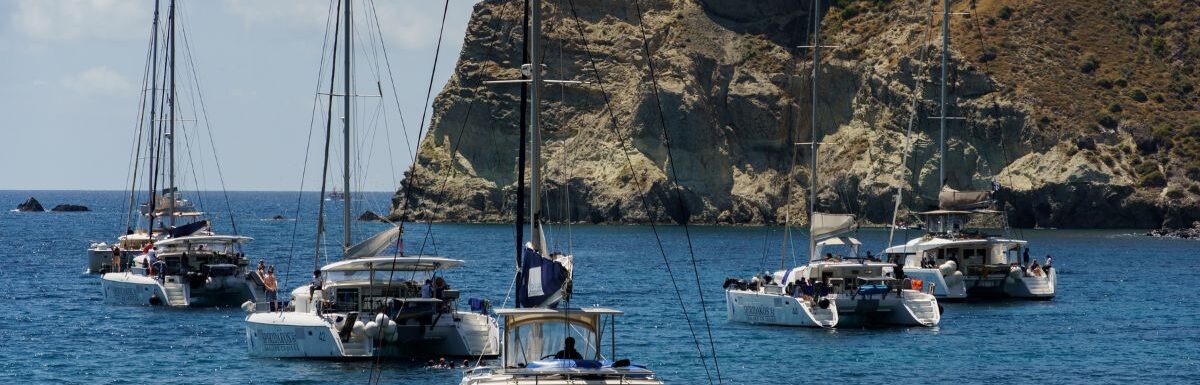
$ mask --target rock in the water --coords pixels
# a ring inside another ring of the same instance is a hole
[[[274,220],[284,220],[285,218],[284,216],[280,215],[276,215],[271,219]]]
[[[1145,235],[1147,236],[1171,238],[1194,239],[1200,239],[1200,220],[1193,223],[1191,228],[1175,229],[1168,229],[1166,228],[1153,230]]]
[[[86,212],[91,210],[87,207],[82,205],[68,204],[60,204],[52,208],[51,211],[58,212]]]
[[[16,210],[20,212],[44,212],[45,210],[43,206],[35,198],[31,197],[26,201],[17,206]]]
[[[362,213],[358,218],[359,221],[378,221],[382,219],[379,215],[372,211],[368,210]]]

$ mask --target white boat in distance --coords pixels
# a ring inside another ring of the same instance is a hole
[[[391,257],[383,256],[338,261],[321,268],[325,281],[321,290],[310,291],[308,284],[292,290],[290,305],[282,311],[273,312],[261,308],[269,305],[265,303],[256,304],[259,310],[247,315],[245,331],[250,355],[258,357],[296,358],[361,358],[378,356],[393,357],[493,357],[499,354],[499,336],[496,321],[486,314],[486,306],[470,311],[458,310],[459,292],[445,289],[438,298],[421,296],[421,287],[426,280],[437,280],[439,271],[460,267],[465,263],[461,260],[424,256]]]

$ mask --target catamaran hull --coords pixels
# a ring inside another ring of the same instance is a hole
[[[87,253],[88,263],[87,274],[102,274],[114,271],[112,266],[113,262],[112,251],[110,247],[104,244],[98,244],[88,249]],[[122,255],[121,259],[122,263],[127,264],[136,255],[135,251],[122,251]]]
[[[835,302],[828,302],[827,308],[823,309],[801,298],[775,294],[771,294],[754,291],[733,289],[735,290],[726,290],[727,316],[728,321],[756,324],[821,328],[830,328],[838,325],[839,320]]]
[[[158,306],[167,304],[167,295],[164,288],[158,281],[151,277],[125,272],[120,273],[107,273],[102,276],[101,283],[105,303],[119,305],[139,305]]]
[[[246,319],[247,345],[251,355],[256,357],[350,359],[380,355],[386,357],[407,358],[454,357],[496,357],[499,353],[499,331],[494,319],[481,314],[460,312],[455,315],[459,322],[447,317],[434,326],[397,326],[398,337],[395,342],[386,342],[376,348],[377,340],[354,332],[347,341],[342,341],[333,322],[327,318],[304,312],[264,312],[251,314]]]
[[[835,295],[833,301],[836,305],[839,318],[838,327],[918,326],[923,327],[931,327],[939,324],[941,311],[935,297],[929,294],[906,290],[903,294],[891,293],[886,297],[876,295],[868,298],[857,297],[853,299],[846,295]]]
[[[1031,276],[1019,276],[1015,277],[1011,276],[1005,281],[1004,289],[1004,293],[1013,298],[1031,299],[1048,300],[1054,298],[1056,294],[1056,281],[1057,276],[1056,269],[1050,268],[1041,277]]]
[[[254,291],[248,281],[234,276],[209,278],[204,284],[193,287],[177,276],[165,276],[166,284],[153,277],[130,272],[103,274],[101,281],[106,303],[117,305],[148,305],[152,306],[167,305],[174,307],[213,307],[234,306],[255,298]]]
[[[955,301],[961,301],[967,299],[968,295],[967,288],[965,281],[961,272],[954,271],[949,275],[944,275],[945,272],[940,269],[934,268],[905,268],[904,271],[906,277],[914,279],[921,279],[926,287],[932,286],[933,290],[933,294],[938,300]]]

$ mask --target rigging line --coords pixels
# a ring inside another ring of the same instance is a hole
[[[205,100],[200,87],[200,79],[196,68],[194,56],[191,50],[190,38],[185,25],[181,27],[184,46],[185,55],[194,85],[196,95],[200,104],[200,109],[212,153],[217,170],[222,193],[226,205],[226,209],[233,234],[238,235],[239,233],[223,175],[223,171],[220,162],[212,132],[210,119],[207,114],[207,109]]]
[[[619,139],[619,151],[624,157],[631,173],[636,176],[632,179],[638,191],[645,191],[641,179],[636,177],[637,172],[633,165],[632,158],[629,152],[625,150],[626,142],[626,136],[620,132],[620,126],[611,102],[608,91],[598,69],[595,57],[584,32],[583,26],[573,0],[567,0],[577,32],[583,43],[584,51],[588,59],[589,65],[595,78],[611,122],[610,129]],[[638,195],[641,203],[649,218],[649,224],[652,230],[658,248],[674,289],[679,306],[697,349],[701,363],[705,370],[708,383],[712,384],[712,377],[694,328],[669,261],[661,236],[658,231],[655,218],[657,211],[653,210],[645,193]],[[639,8],[639,18],[641,13]]]
[[[438,59],[443,39],[446,19],[448,14],[449,0],[444,0],[443,13],[435,48],[434,59],[431,65],[430,77],[424,104],[422,106],[421,126],[423,131],[425,119],[425,113],[433,107],[428,105],[436,73]],[[427,220],[427,230],[420,250],[417,255],[418,264],[423,254],[426,240],[431,241],[436,252],[436,244],[432,237],[432,216]],[[371,375],[373,382],[378,382],[381,376],[381,368],[382,355],[377,355],[372,367]],[[461,142],[462,132],[466,127],[474,102],[473,100],[465,114],[458,140],[453,151],[457,151],[458,146]],[[395,269],[390,269],[386,289],[390,291],[395,277]],[[403,199],[401,211],[401,231],[404,217],[403,210],[407,205],[408,199]],[[392,263],[394,266],[396,261],[403,252],[402,248],[393,255]],[[415,171],[418,164],[414,161],[410,168],[411,177],[415,178]],[[397,241],[397,248],[402,242],[402,230]],[[411,182],[406,190],[406,195],[411,192]],[[409,280],[415,278],[416,272],[412,271]],[[450,178],[449,175],[444,181],[443,190]],[[380,343],[384,337],[380,332]],[[418,146],[421,140],[418,136]],[[451,167],[453,175],[455,170]]]
[[[409,137],[405,119],[399,104],[399,100],[394,96],[399,95],[396,87],[392,69],[390,63],[389,54],[380,29],[376,28],[380,43],[385,65],[388,75],[389,82],[392,90],[393,100],[395,104],[396,110],[399,116],[402,130],[405,134],[405,143],[413,161],[415,164],[416,158],[416,153],[413,148],[411,141]],[[375,11],[374,1],[370,0],[368,4],[376,24],[379,25],[378,15]],[[418,147],[420,142],[420,130],[418,133]],[[420,125],[423,127],[423,121]]]
[[[133,212],[136,208],[136,198],[138,171],[140,163],[143,130],[146,122],[142,117],[146,110],[148,97],[147,92],[147,87],[152,75],[150,73],[154,65],[152,61],[152,48],[155,37],[152,31],[150,41],[148,41],[140,94],[139,107],[137,111],[135,137],[131,151],[132,158],[127,166],[129,172],[125,183],[130,186],[128,203],[125,215],[125,232],[130,232],[133,227],[134,216]]]
[[[969,18],[975,29],[980,43],[981,51],[981,55],[986,55],[990,53],[996,55],[995,50],[990,49],[977,18]],[[999,130],[1000,138],[999,142],[1004,166],[1010,165],[1010,160],[1006,144],[1005,132],[1002,125]],[[1003,214],[1003,218],[1006,235],[1010,231],[1011,227],[1008,221],[1008,214],[1007,210],[1004,206],[1000,206],[1000,210]],[[993,113],[998,113],[997,97],[998,91],[991,92]],[[990,72],[988,63],[992,60],[984,61],[981,60],[981,65],[985,73]],[[973,14],[976,14],[976,0],[971,0],[969,4]],[[1023,229],[1017,229],[1018,236],[1024,238]],[[1010,186],[1012,185],[1012,175],[1010,174],[1007,179]],[[993,175],[993,180],[998,180],[998,175]],[[1018,130],[1023,131],[1025,126],[1023,124]],[[1019,131],[1017,137],[1021,136]],[[1000,172],[1003,173],[1003,166]]]
[[[320,63],[316,80],[316,91],[313,106],[310,112],[310,119],[308,131],[306,138],[305,152],[296,203],[296,209],[292,232],[289,243],[287,258],[287,266],[283,281],[287,283],[291,270],[291,263],[295,247],[295,241],[297,236],[299,224],[301,221],[301,211],[307,168],[310,152],[312,148],[312,139],[313,129],[315,125],[317,109],[320,104],[320,95],[321,81],[326,57],[325,54],[329,39],[330,23],[333,16],[333,12],[331,8],[327,12],[326,30],[323,38]],[[321,201],[325,200],[323,192],[318,197]],[[330,0],[330,5],[332,8],[334,2]]]
[[[651,82],[663,135],[664,143],[666,147],[670,171],[676,187],[675,194],[680,204],[684,206],[686,215],[686,204],[682,195],[682,189],[674,162],[668,133],[669,129],[666,123],[658,86],[655,69],[651,55],[649,43],[640,5],[640,0],[635,0],[634,2],[637,13],[638,22],[641,33],[643,50]],[[692,266],[698,294],[708,336],[715,371],[719,383],[723,383],[713,337],[705,299],[700,282],[700,278],[688,224],[689,218],[685,217],[682,224],[687,242],[688,250]]]
[[[426,112],[430,109],[429,102],[436,73],[436,69],[443,38],[446,18],[448,12],[449,0],[445,0],[443,8],[443,12],[433,60],[424,104],[422,106],[422,111],[416,144],[419,150],[424,134]],[[397,209],[400,221],[404,221],[406,212],[411,197],[413,185],[418,177],[416,171],[419,166],[414,152],[409,172],[409,182],[401,186],[403,193],[400,205]],[[458,144],[461,140],[463,130],[467,124],[467,119],[474,104],[474,100],[472,100],[464,117],[463,123],[460,129],[459,138],[454,145],[454,149],[451,153],[451,167],[452,173],[456,171],[452,165],[453,161],[453,155],[457,150]],[[427,220],[427,229],[418,255],[422,254],[427,241],[432,238],[432,215]],[[447,176],[443,183],[443,191],[451,176]],[[385,49],[385,62],[386,60],[386,47]],[[429,126],[432,127],[432,121]]]
[[[898,168],[899,175],[898,180],[902,182],[905,178],[905,174],[911,174],[913,178],[913,188],[916,189],[918,180],[916,174],[910,171],[907,164],[913,144],[912,137],[912,130],[918,118],[919,110],[919,102],[924,91],[919,77],[914,77],[913,94],[908,125],[906,129],[904,147],[902,153],[901,167]],[[926,44],[931,39],[933,12],[930,7],[925,24],[925,38],[921,44],[921,53],[918,61],[919,73],[925,73],[928,68],[926,61],[928,57],[930,44]],[[888,247],[893,246],[895,228],[899,213],[899,209],[902,203],[903,185],[901,184],[897,190],[896,201],[891,222],[889,226]],[[905,228],[905,238],[908,238],[907,231]]]
[[[370,36],[371,44],[371,51],[374,59],[371,63],[376,73],[376,80],[375,85],[379,95],[382,98],[384,94],[381,80],[384,76],[383,68],[380,69],[379,60],[382,57],[386,63],[387,59],[381,51],[386,52],[379,48],[384,45],[381,29],[378,23],[378,18],[377,11],[374,6],[374,0],[369,0],[367,8],[368,13],[365,17],[376,21],[375,24],[368,23],[369,35],[371,30],[376,33]],[[383,131],[385,135],[386,145],[385,147],[388,154],[388,163],[392,180],[392,186],[399,186],[399,181],[396,172],[395,158],[392,146],[392,140],[390,136],[390,123],[388,119],[388,112],[385,107],[386,103],[381,100],[378,105],[382,113]],[[389,79],[392,79],[390,68],[388,66],[386,74]],[[398,104],[398,99],[394,93],[392,99]],[[401,123],[403,124],[402,114],[401,116]],[[391,208],[389,204],[389,212]]]
[[[328,184],[329,160],[332,133],[334,86],[336,80],[337,64],[338,37],[340,33],[340,17],[335,17],[331,60],[330,83],[326,118],[324,156],[323,162],[320,195],[318,213],[318,222],[316,242],[314,253],[314,272],[320,268],[319,259],[321,251],[324,229],[324,202],[325,190]],[[337,0],[336,14],[340,16],[341,8],[341,0]],[[348,191],[343,199],[343,204],[347,204],[351,198]]]

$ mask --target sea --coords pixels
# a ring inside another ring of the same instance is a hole
[[[727,322],[722,285],[725,277],[748,277],[757,272],[803,262],[805,255],[782,254],[783,231],[774,227],[580,225],[554,225],[549,232],[551,248],[573,252],[576,263],[574,305],[601,305],[625,311],[617,320],[617,356],[651,368],[668,384],[740,384],[881,383],[897,384],[1026,383],[1085,384],[1110,383],[1200,383],[1200,241],[1143,237],[1144,230],[1013,230],[1010,235],[1028,240],[1034,256],[1052,255],[1059,273],[1058,296],[1052,300],[944,304],[944,315],[938,327],[814,330]],[[116,306],[103,304],[99,277],[85,274],[86,249],[92,242],[111,241],[127,226],[128,193],[116,191],[0,191],[0,383],[149,384],[283,383],[288,384],[369,383],[410,384],[457,384],[462,369],[433,369],[418,361],[338,361],[252,358],[248,356],[241,308],[191,309]],[[285,287],[296,287],[305,281],[315,266],[337,258],[337,250],[314,250],[319,193],[311,192],[209,192],[188,195],[205,210],[219,232],[236,232],[256,239],[244,248],[249,257],[276,266]],[[510,289],[514,271],[515,229],[510,225],[407,223],[404,238],[405,251],[465,259],[465,267],[445,273],[449,283],[467,298],[486,298],[497,306],[512,302]],[[92,211],[28,213],[9,211],[31,196],[48,208],[65,203],[87,205]],[[390,193],[356,194],[352,217],[367,209],[386,213]],[[341,238],[341,202],[329,201],[327,248]],[[857,236],[876,254],[887,245],[887,229],[862,229]],[[385,228],[378,222],[354,222],[355,240]],[[804,245],[804,232],[794,231],[796,245]],[[901,239],[919,235],[912,231],[896,235]]]

